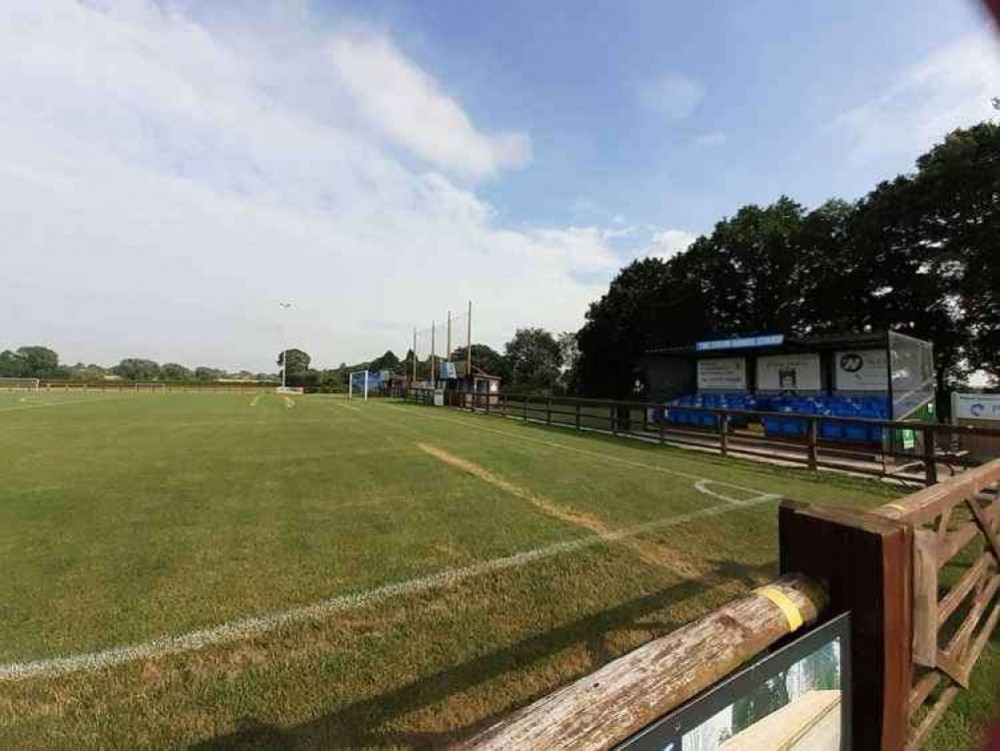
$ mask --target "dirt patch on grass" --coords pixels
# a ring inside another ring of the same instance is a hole
[[[493,473],[480,465],[457,456],[441,448],[418,441],[417,446],[424,452],[445,463],[460,469],[510,494],[527,501],[546,514],[565,522],[582,528],[618,543],[627,545],[636,550],[644,562],[668,569],[686,577],[697,577],[702,573],[686,556],[663,545],[647,540],[632,538],[625,540],[613,537],[614,529],[593,515],[573,509]]]

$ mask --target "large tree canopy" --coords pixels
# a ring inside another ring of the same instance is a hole
[[[486,345],[474,343],[471,348],[472,354],[471,359],[473,366],[490,375],[500,376],[504,385],[508,385],[511,378],[511,368],[507,357]],[[452,351],[451,360],[454,362],[466,362],[468,348],[464,345]]]
[[[117,365],[112,368],[112,372],[124,379],[132,381],[152,381],[157,380],[160,376],[160,368],[159,364],[152,360],[140,358],[125,358]]]
[[[56,352],[45,346],[34,345],[17,347],[16,351],[6,350],[0,353],[0,377],[39,378],[62,378],[67,376],[67,370],[59,366],[59,359]]]
[[[287,376],[289,380],[296,376],[304,374],[309,369],[311,358],[307,353],[302,350],[295,348],[289,348],[280,352],[277,359],[277,363],[281,368],[285,369],[285,361],[287,356]]]
[[[552,392],[558,388],[563,360],[562,351],[558,342],[552,334],[540,328],[523,328],[517,330],[512,340],[507,343],[505,349],[511,372],[511,389],[517,391],[535,391]]]
[[[698,339],[769,332],[800,333],[894,329],[934,342],[939,389],[962,382],[970,371],[982,370],[1000,377],[1000,251],[1000,126],[986,123],[953,133],[917,161],[917,173],[883,183],[858,202],[831,201],[810,212],[784,196],[768,207],[747,205],[670,260],[645,259],[633,262],[618,274],[603,297],[591,305],[577,340],[581,355],[576,370],[582,390],[594,396],[623,397],[643,388],[636,380],[640,357],[651,346],[686,344]]]

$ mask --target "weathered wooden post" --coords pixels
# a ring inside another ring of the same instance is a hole
[[[816,622],[828,602],[822,586],[806,577],[791,574],[732,602],[694,622],[646,644],[506,718],[471,739],[451,748],[469,751],[510,751],[514,749],[544,749],[548,751],[596,751],[610,748],[709,687],[788,634]],[[794,620],[788,616],[789,609],[797,614]]]
[[[922,428],[923,438],[923,456],[925,467],[925,481],[927,485],[934,485],[937,481],[936,446],[936,432],[929,426]]]
[[[906,747],[908,732],[908,708],[912,674],[912,526],[885,517],[850,510],[812,507],[786,500],[781,506],[779,519],[781,571],[796,571],[825,583],[830,599],[829,616],[851,612],[851,686],[853,707],[851,748],[857,751],[898,751]]]
[[[818,422],[814,417],[809,417],[807,423],[807,443],[808,465],[809,469],[815,471],[818,467]]]

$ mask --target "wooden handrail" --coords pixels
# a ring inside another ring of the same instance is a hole
[[[967,470],[960,475],[949,478],[897,501],[885,505],[872,512],[881,516],[914,524],[923,524],[941,515],[946,509],[954,506],[979,493],[984,489],[1000,481],[1000,458],[976,468]]]
[[[707,688],[792,631],[787,613],[758,591],[727,604],[699,620],[644,645],[503,720],[469,740],[451,747],[463,751],[514,751],[520,749],[595,751],[611,748]],[[791,574],[777,580],[768,586],[793,603],[805,626],[814,623],[825,610],[829,599],[822,585],[804,576]]]

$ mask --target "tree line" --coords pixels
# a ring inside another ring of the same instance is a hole
[[[135,382],[212,382],[220,379],[272,381],[278,380],[276,374],[254,373],[244,370],[233,372],[207,366],[188,367],[177,363],[160,364],[150,359],[132,357],[123,359],[116,366],[106,367],[93,363],[87,364],[80,362],[73,365],[60,364],[59,354],[47,346],[33,345],[0,351],[0,377],[13,378],[36,378],[48,380],[66,380],[82,382],[97,382],[113,377]]]
[[[960,386],[976,370],[1000,379],[1000,126],[990,122],[955,131],[916,161],[916,172],[883,182],[858,201],[831,200],[811,211],[786,196],[767,206],[747,205],[717,223],[711,233],[698,238],[687,250],[668,259],[644,258],[623,268],[600,299],[589,306],[583,328],[575,335],[579,354],[568,380],[576,391],[590,396],[620,398],[642,395],[645,389],[638,363],[646,349],[730,336],[780,333],[795,335],[892,329],[934,342],[937,386],[940,391]]]

